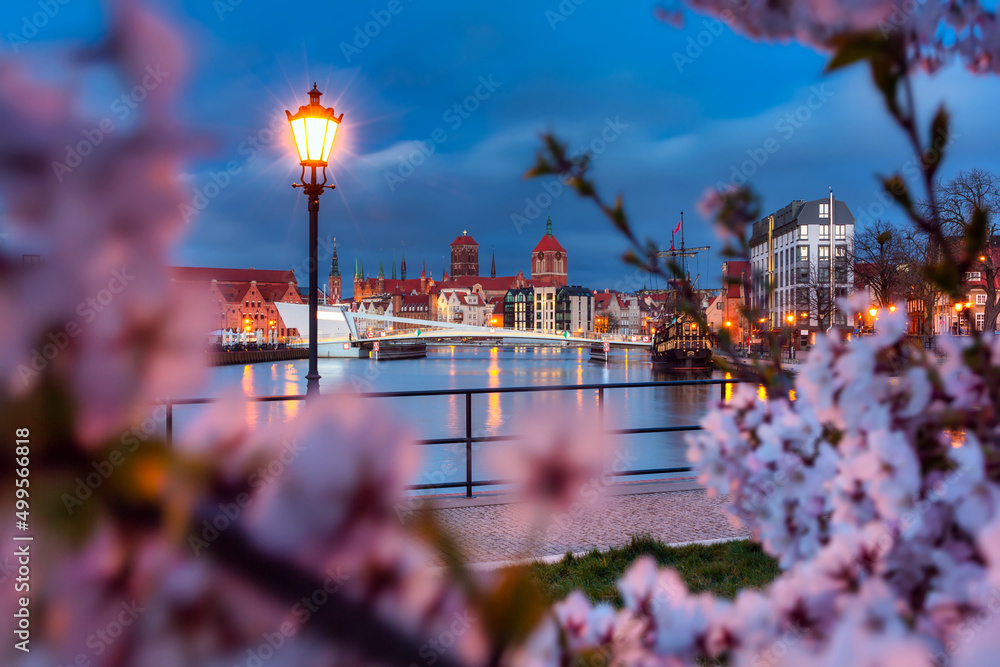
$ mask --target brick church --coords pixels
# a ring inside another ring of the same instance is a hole
[[[386,277],[382,263],[375,278],[368,277],[364,270],[363,262],[356,264],[353,281],[354,301],[390,296],[398,293],[405,296],[436,294],[446,290],[469,289],[482,292],[486,297],[501,299],[509,289],[522,289],[530,285],[543,285],[561,287],[568,285],[568,267],[567,252],[553,235],[551,216],[546,222],[546,233],[534,248],[529,259],[530,276],[526,278],[521,270],[510,276],[496,276],[495,251],[491,257],[490,276],[480,275],[479,244],[465,231],[450,244],[450,265],[439,281],[435,281],[432,273],[429,278],[424,264],[419,278],[407,278],[406,261],[404,252],[397,279],[395,259],[391,268],[391,277]],[[335,303],[342,300],[342,280],[335,247],[328,285],[330,297]]]

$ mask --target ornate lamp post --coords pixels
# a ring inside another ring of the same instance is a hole
[[[308,206],[310,226],[309,255],[309,370],[307,376],[307,396],[319,394],[319,378],[317,359],[318,328],[317,321],[318,295],[317,276],[318,265],[317,251],[319,196],[327,189],[334,189],[334,185],[327,185],[326,169],[336,134],[343,116],[336,117],[333,109],[324,107],[319,103],[322,95],[315,84],[309,94],[310,101],[307,106],[303,106],[294,114],[286,110],[286,115],[290,125],[302,168],[301,183],[293,183],[293,188],[301,187],[308,198]],[[317,183],[317,168],[322,170],[322,183]],[[306,179],[306,168],[310,169],[310,179]]]

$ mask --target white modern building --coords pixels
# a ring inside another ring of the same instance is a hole
[[[763,312],[766,320],[762,325],[774,328],[786,327],[790,316],[804,336],[830,326],[831,296],[834,300],[854,290],[853,260],[854,218],[846,203],[832,197],[809,201],[797,200],[754,223],[750,243],[753,284],[751,292],[751,305]],[[844,316],[834,308],[833,324],[847,324]]]

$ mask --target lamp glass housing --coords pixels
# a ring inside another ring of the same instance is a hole
[[[313,90],[309,91],[310,103],[302,107],[294,114],[286,110],[286,115],[291,128],[294,141],[302,166],[324,167],[328,165],[330,155],[343,114],[336,116],[333,109],[324,107],[318,101],[322,94],[314,84]]]

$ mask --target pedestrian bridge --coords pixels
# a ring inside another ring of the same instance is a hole
[[[320,306],[317,313],[318,343],[321,356],[356,356],[358,348],[370,348],[375,341],[410,341],[415,340],[448,342],[481,340],[517,345],[588,345],[605,342],[609,347],[650,348],[649,337],[639,336],[605,335],[598,338],[568,331],[548,332],[530,331],[408,318],[395,316],[353,312],[345,307]],[[308,306],[303,304],[280,303],[276,305],[287,327],[295,328],[302,334],[309,333]],[[309,339],[303,335],[299,344],[307,344]]]
[[[589,337],[567,331],[549,332],[518,330],[499,327],[484,327],[382,315],[365,314],[345,311],[346,319],[353,324],[350,339],[346,336],[328,342],[348,342],[363,344],[367,342],[399,340],[434,340],[447,341],[475,339],[490,340],[502,339],[527,344],[574,345],[588,345],[606,341],[613,347],[650,347],[649,337],[637,336],[606,336],[602,338]],[[321,336],[320,343],[327,342]],[[404,324],[405,328],[395,326]]]

